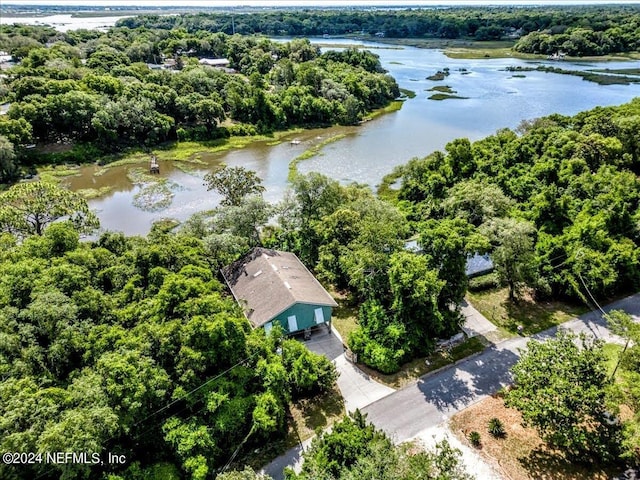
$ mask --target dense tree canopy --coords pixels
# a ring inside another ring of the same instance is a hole
[[[313,395],[334,387],[335,369],[326,357],[313,354],[295,340],[283,339],[276,329],[267,337],[262,329],[253,331],[239,309],[217,278],[218,265],[230,257],[217,258],[205,242],[184,232],[172,235],[155,228],[145,240],[107,232],[94,242],[79,242],[79,235],[70,222],[56,222],[44,228],[42,234],[25,237],[20,244],[4,233],[0,255],[0,448],[4,451],[26,452],[67,451],[123,454],[128,459],[124,465],[41,464],[0,467],[1,478],[111,478],[208,478],[229,461],[234,450],[253,449],[285,434],[286,410],[289,400]]]
[[[561,50],[571,55],[596,55],[637,50],[639,46],[638,25],[640,14],[636,6],[565,6],[555,5],[532,7],[468,7],[389,9],[307,9],[303,11],[282,10],[245,13],[241,16],[219,12],[169,16],[147,15],[119,20],[119,25],[135,28],[141,26],[166,29],[181,28],[192,33],[200,31],[291,36],[308,36],[364,34],[398,38],[467,38],[481,41],[523,37],[516,44],[517,50],[535,53],[551,54]]]
[[[401,177],[401,187],[397,192],[398,205],[416,228],[462,219],[474,226],[487,242],[500,278],[509,287],[514,298],[527,289],[540,297],[581,299],[584,292],[582,280],[597,299],[627,291],[635,291],[640,284],[640,183],[638,176],[640,169],[637,135],[633,134],[640,111],[640,102],[634,100],[619,107],[598,108],[570,117],[556,115],[521,124],[517,133],[507,129],[473,143],[457,140],[447,145],[446,154],[436,152],[423,159],[415,159],[397,169],[392,178]],[[475,242],[475,250],[482,253],[488,247]]]
[[[0,182],[12,181],[17,175],[18,165],[46,160],[94,161],[96,156],[134,146],[152,146],[170,140],[211,140],[234,135],[247,135],[298,126],[325,126],[333,124],[357,124],[367,112],[386,105],[401,94],[394,79],[385,74],[376,55],[352,50],[320,54],[319,48],[300,38],[283,44],[263,38],[202,31],[190,34],[180,27],[170,31],[120,27],[101,33],[80,31],[62,34],[43,28],[2,25],[0,29],[0,50],[7,50],[21,63],[3,72],[0,82],[0,103],[11,103],[9,110],[0,119]],[[45,144],[54,142],[75,147],[63,154],[44,154],[37,148],[26,148],[30,143]],[[198,64],[202,57],[227,58],[230,68],[224,69]],[[26,46],[21,38],[30,39]]]

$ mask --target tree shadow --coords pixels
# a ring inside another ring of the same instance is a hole
[[[479,397],[494,394],[503,387],[512,383],[510,368],[520,358],[517,354],[510,350],[493,346],[485,350],[482,355],[461,362],[433,375],[425,377],[418,382],[418,387],[428,401],[434,405],[438,410],[443,412],[463,407]]]
[[[301,406],[301,411],[304,416],[305,427],[315,431],[318,427],[323,429],[328,426],[330,418],[335,418],[343,415],[345,410],[344,401],[341,395],[335,393],[335,391],[331,391],[327,393],[304,402]]]
[[[571,463],[561,452],[545,449],[538,447],[530,452],[527,456],[518,459],[521,465],[529,474],[531,478],[535,478],[541,480],[557,480],[606,479],[619,478],[615,476],[621,472],[617,470],[596,465],[583,465]]]

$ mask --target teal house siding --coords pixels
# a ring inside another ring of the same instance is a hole
[[[297,303],[278,315],[273,319],[272,324],[278,322],[281,326],[284,332],[293,333],[317,326],[323,324],[330,324],[332,312],[332,307],[327,306]],[[315,313],[319,308],[322,312],[321,318]],[[295,324],[291,323],[295,320]]]
[[[276,323],[280,325],[285,333],[292,334],[322,325],[330,325],[333,308],[338,306],[336,302],[298,258],[292,253],[256,247],[241,259],[222,269],[221,272],[235,299],[242,306],[244,314],[254,328],[264,328],[268,333]]]

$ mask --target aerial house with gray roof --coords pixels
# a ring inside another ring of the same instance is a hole
[[[243,258],[222,269],[221,272],[236,301],[241,305],[247,318],[254,328],[264,327],[267,334],[275,324],[280,324],[285,332],[291,334],[303,331],[322,324],[330,326],[332,309],[337,306],[336,302],[302,263],[295,254],[257,247]]]

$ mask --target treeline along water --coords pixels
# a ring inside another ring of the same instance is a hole
[[[598,106],[615,105],[626,102],[640,94],[640,85],[599,85],[574,76],[531,71],[519,76],[505,69],[510,66],[535,66],[555,62],[531,62],[515,59],[486,59],[472,60],[450,59],[438,50],[390,47],[379,43],[330,39],[332,46],[364,45],[380,56],[382,64],[403,88],[413,90],[417,96],[405,101],[401,110],[377,118],[358,127],[335,127],[310,131],[295,136],[301,143],[293,146],[287,141],[274,146],[261,142],[243,149],[209,156],[205,154],[201,157],[212,166],[221,162],[230,165],[240,165],[257,171],[267,188],[266,196],[270,201],[280,198],[286,186],[289,162],[314,145],[336,135],[347,134],[344,138],[326,145],[318,155],[299,164],[299,172],[318,171],[346,183],[356,181],[374,186],[395,166],[442,148],[451,140],[461,137],[479,139],[501,128],[516,128],[521,121],[555,113],[570,115]],[[98,210],[103,227],[131,234],[146,234],[154,220],[166,217],[184,220],[197,211],[215,207],[219,198],[206,190],[201,179],[207,168],[188,173],[161,165],[163,175],[173,182],[173,200],[166,209],[152,212],[141,210],[134,205],[133,198],[141,190],[126,178],[127,167],[116,167],[105,176],[95,178],[93,166],[82,170],[82,176],[71,178],[71,188],[99,188],[108,182],[117,184],[116,190],[104,197],[91,201],[91,206]],[[630,62],[562,62],[560,66],[568,70],[611,69],[629,68],[636,64]],[[437,85],[450,87],[462,99],[428,100],[435,92],[427,91]],[[441,82],[425,79],[446,67],[450,73]],[[327,43],[327,39],[313,39],[317,43]]]

